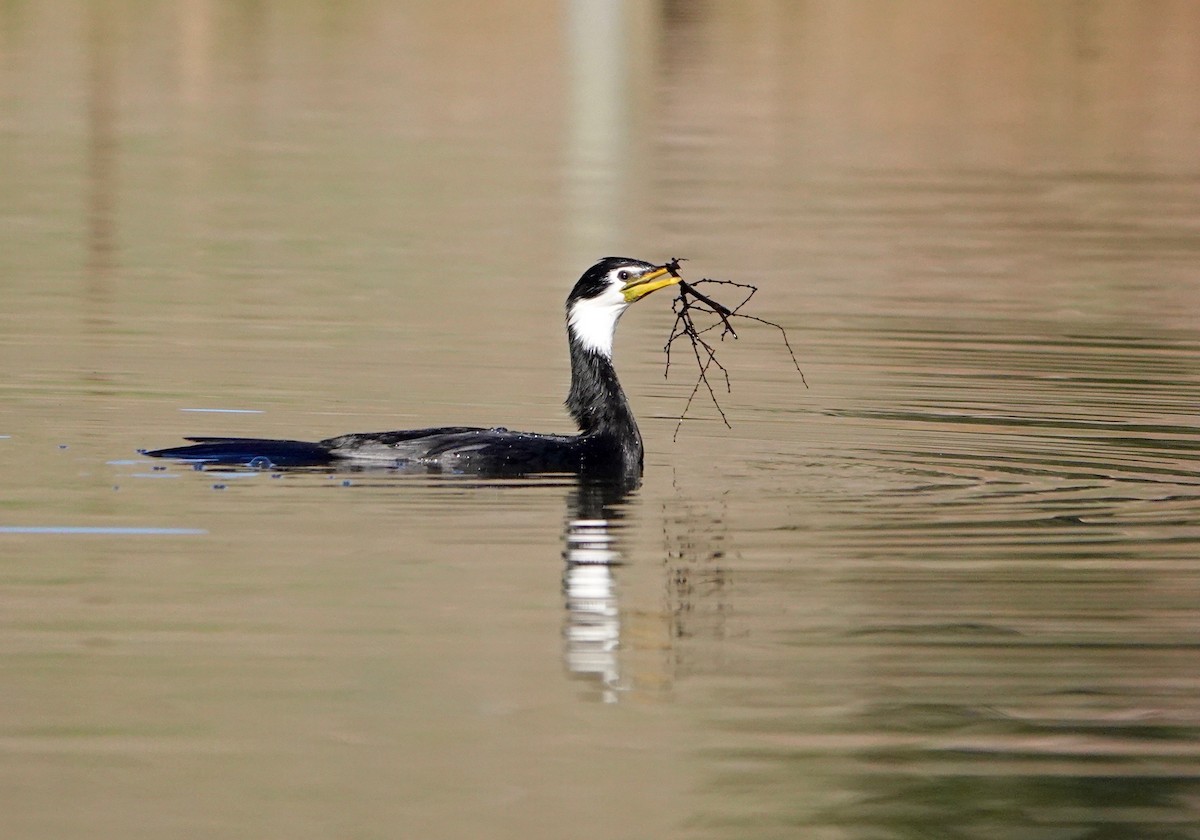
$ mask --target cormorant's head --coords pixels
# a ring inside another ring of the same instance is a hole
[[[678,283],[680,278],[665,266],[658,266],[639,260],[620,257],[605,257],[587,270],[573,288],[567,299],[567,322],[570,333],[582,346],[611,358],[613,334],[618,320],[629,305],[656,290]]]

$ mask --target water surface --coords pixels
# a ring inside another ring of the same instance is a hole
[[[0,6],[0,576],[2,582],[0,800],[7,832],[23,838],[102,837],[1195,837],[1200,818],[1200,371],[1198,15],[1189,4],[914,3],[887,9],[836,3],[451,5],[183,3],[167,7],[58,2]],[[308,438],[448,422],[565,431],[562,299],[580,271],[603,254],[690,258],[688,272],[758,284],[753,311],[786,326],[809,386],[802,384],[774,330],[751,326],[719,346],[733,389],[719,395],[731,428],[700,398],[675,436],[693,374],[683,363],[662,378],[669,298],[649,297],[622,320],[616,361],[648,442],[646,482],[631,494],[555,477],[503,482],[374,473],[194,471],[136,455],[193,433]]]

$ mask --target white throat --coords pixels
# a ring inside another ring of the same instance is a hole
[[[568,328],[583,347],[598,353],[609,359],[612,358],[614,334],[618,320],[629,305],[618,289],[613,289],[596,298],[576,300],[570,307],[567,318]]]

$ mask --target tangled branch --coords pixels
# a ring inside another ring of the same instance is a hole
[[[720,328],[716,338],[722,342],[727,335],[736,340],[739,336],[731,320],[741,318],[770,326],[778,330],[792,362],[806,388],[807,383],[785,329],[776,322],[741,312],[759,288],[750,284],[704,278],[693,284],[682,279],[679,267],[682,258],[674,258],[663,264],[673,276],[679,278],[679,292],[671,305],[676,318],[664,349],[666,356],[664,378],[669,377],[672,349],[677,341],[686,337],[699,370],[698,378],[678,419],[674,436],[675,440],[701,386],[705,388],[726,427],[732,428],[720,404],[709,376],[711,370],[715,368],[723,379],[726,393],[731,393],[731,382],[728,369],[717,359],[716,350],[705,336]],[[736,306],[729,308],[697,289],[702,284],[723,285],[747,291]],[[703,320],[697,325],[695,317],[698,313]],[[715,320],[705,323],[709,316],[715,316]]]

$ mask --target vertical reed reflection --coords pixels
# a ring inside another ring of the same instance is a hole
[[[597,0],[573,0],[567,4],[567,54],[571,63],[569,70],[570,100],[566,179],[571,210],[571,242],[580,252],[595,251],[600,243],[612,240],[617,212],[620,176],[624,169],[628,111],[625,99],[627,69],[624,30],[624,4]]]
[[[573,252],[592,258],[595,254],[612,252],[630,224],[631,191],[635,184],[635,154],[640,118],[646,114],[646,81],[654,76],[646,67],[653,59],[652,42],[657,25],[649,4],[614,2],[607,0],[571,0],[566,7],[565,53],[568,58],[569,99],[565,181],[571,213],[568,241]]]
[[[83,299],[82,332],[89,345],[86,361],[82,363],[83,378],[94,386],[107,386],[112,379],[103,362],[103,337],[111,331],[114,321],[115,282],[118,263],[117,250],[117,118],[117,91],[116,44],[118,21],[113,5],[95,0],[88,7],[87,30],[87,83],[86,206],[86,252],[83,276]]]
[[[180,6],[177,24],[180,49],[177,61],[179,81],[177,94],[181,107],[179,142],[181,151],[178,162],[181,187],[177,195],[177,212],[187,236],[184,241],[190,246],[188,252],[181,256],[180,263],[188,266],[203,262],[203,245],[208,225],[208,210],[214,200],[213,191],[207,183],[212,174],[213,156],[208,128],[213,121],[214,89],[215,13],[211,0],[186,0]]]
[[[180,82],[179,94],[182,102],[192,108],[203,108],[208,105],[212,92],[212,68],[211,55],[214,25],[212,4],[207,0],[186,0],[181,4],[179,13],[180,49],[179,60]]]
[[[112,285],[117,262],[116,223],[117,188],[116,156],[117,152],[117,94],[115,36],[116,22],[112,5],[97,0],[89,5],[88,29],[87,120],[87,188],[86,209],[87,235],[85,287],[85,323],[92,327],[102,328],[111,322],[110,310],[114,296]]]

